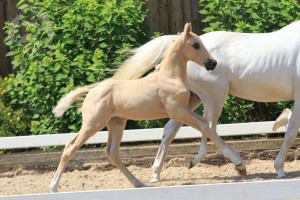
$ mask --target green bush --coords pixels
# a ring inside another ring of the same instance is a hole
[[[144,1],[126,0],[47,0],[43,1],[27,0],[20,0],[18,6],[22,11],[17,23],[6,23],[5,31],[7,35],[5,41],[11,50],[7,55],[13,57],[13,64],[17,72],[16,78],[10,86],[9,93],[11,97],[10,105],[17,109],[21,109],[26,115],[30,116],[31,124],[31,133],[36,134],[48,134],[62,132],[77,131],[81,124],[81,115],[77,113],[74,105],[62,118],[56,119],[51,112],[58,100],[68,92],[76,87],[96,82],[102,80],[110,75],[107,71],[118,65],[125,57],[126,49],[139,45],[145,41],[146,37],[143,23],[146,12],[143,8]],[[26,35],[22,37],[19,30],[21,26],[26,31]]]
[[[295,0],[267,0],[263,1],[257,0],[247,0],[243,1],[229,0],[200,0],[199,5],[201,8],[200,12],[204,17],[203,22],[207,23],[207,28],[204,29],[205,32],[224,30],[239,32],[260,32],[258,33],[271,32],[277,30],[287,25],[296,20],[300,20],[300,4]],[[220,120],[221,123],[237,122],[256,121],[273,120],[282,112],[285,107],[291,107],[292,102],[266,103],[261,103],[253,102],[231,96],[228,99],[225,103],[224,108]]]
[[[27,135],[29,132],[29,127],[30,123],[29,122],[28,117],[26,117],[21,110],[15,110],[11,108],[8,104],[10,100],[8,93],[7,86],[13,82],[14,78],[13,76],[10,76],[3,79],[0,76],[0,137],[7,136],[12,136]]]
[[[208,23],[208,27],[203,30],[206,32],[221,30],[226,30],[240,32],[271,32],[277,30],[282,27],[285,26],[295,20],[300,19],[300,14],[299,12],[300,6],[297,0],[266,0],[262,1],[258,0],[247,0],[243,1],[229,0],[200,0],[199,4],[201,8],[200,13],[206,17],[201,21],[207,23]]]

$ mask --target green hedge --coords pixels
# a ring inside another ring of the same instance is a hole
[[[7,54],[13,58],[14,69],[18,71],[16,77],[8,87],[9,101],[5,102],[14,109],[19,110],[30,119],[30,130],[32,134],[46,134],[77,131],[81,124],[81,115],[77,113],[74,105],[62,118],[55,119],[51,111],[59,99],[68,92],[76,87],[100,81],[110,76],[107,71],[118,65],[126,56],[125,51],[146,41],[146,28],[143,23],[147,12],[143,7],[144,1],[126,0],[49,0],[42,1],[28,0],[20,0],[18,6],[22,15],[12,23],[6,23],[5,31],[7,35],[5,42],[12,50]],[[25,38],[20,35],[20,26],[26,29]]]
[[[201,8],[200,12],[204,17],[203,22],[207,23],[207,28],[204,29],[205,32],[224,30],[239,32],[260,32],[258,33],[271,32],[277,30],[287,25],[296,20],[300,20],[300,5],[298,1],[294,0],[266,0],[262,1],[258,0],[246,0],[242,1],[232,0],[200,0],[199,5]],[[224,110],[220,118],[221,123],[256,121],[273,120],[282,112],[285,107],[291,107],[292,102],[266,103],[258,103],[249,101],[235,97],[230,96],[226,102],[225,101]]]
[[[76,132],[81,124],[81,115],[77,113],[74,105],[62,118],[56,119],[51,112],[59,99],[68,92],[76,87],[96,82],[110,76],[109,70],[118,65],[126,56],[126,50],[144,43],[147,38],[145,32],[144,19],[147,13],[143,8],[144,1],[126,0],[48,0],[42,1],[26,0],[20,0],[18,6],[21,10],[21,15],[11,23],[6,23],[5,31],[7,35],[5,41],[11,50],[7,56],[12,56],[14,68],[17,72],[16,76],[0,80],[0,136],[59,133],[64,132]],[[201,0],[199,4],[201,8],[200,13],[205,17],[203,21],[208,24],[206,31],[227,30],[245,32],[269,32],[280,28],[299,18],[300,20],[299,3],[293,0],[282,0],[278,1],[268,0],[264,1],[252,0],[239,1],[233,0]],[[269,104],[255,103],[234,97],[230,97],[225,103],[224,110],[220,119],[222,123],[267,120],[274,119],[286,106],[290,107],[291,103],[284,103]],[[160,127],[164,125],[166,120],[151,121],[129,122],[129,128],[146,127]],[[25,31],[26,35],[22,37],[20,33]]]
[[[0,136],[10,136],[23,135],[27,135],[29,131],[29,120],[27,116],[23,114],[23,112],[19,110],[13,109],[5,102],[10,102],[9,95],[7,90],[7,86],[11,84],[14,80],[14,77],[11,75],[2,79],[0,75]]]

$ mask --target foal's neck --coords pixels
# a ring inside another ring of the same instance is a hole
[[[167,76],[173,78],[180,79],[184,81],[186,81],[187,71],[187,60],[184,55],[182,46],[182,41],[176,41],[169,49],[166,53],[165,57],[162,62],[159,71],[165,75],[163,76]]]

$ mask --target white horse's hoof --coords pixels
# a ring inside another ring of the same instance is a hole
[[[282,175],[275,177],[278,179],[282,179],[286,178],[286,175]]]
[[[153,174],[153,177],[151,181],[149,182],[152,183],[156,183],[160,181],[160,176],[157,174]]]
[[[281,127],[283,126],[287,126],[288,122],[288,119],[292,112],[290,109],[286,108],[276,120],[273,126],[272,130],[275,131]]]
[[[150,183],[153,183],[160,182],[160,179],[158,178],[152,178],[154,179],[150,180]]]
[[[150,183],[153,183],[161,181],[160,180],[160,173],[153,172],[153,177],[151,181],[150,179]],[[154,170],[157,171],[159,170]]]
[[[283,169],[283,167],[275,167],[275,168],[277,172],[277,177],[275,178],[280,179],[286,178],[286,175]],[[276,164],[276,161],[275,162]]]
[[[285,173],[281,174],[283,173],[279,174],[278,174],[276,178],[278,179],[282,179],[286,178],[286,174]]]

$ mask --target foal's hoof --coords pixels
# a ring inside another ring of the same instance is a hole
[[[54,185],[56,184],[52,183],[49,185],[49,189],[51,193],[57,193],[58,192],[57,188],[58,187]]]
[[[247,177],[246,168],[244,164],[239,164],[241,165],[237,165],[236,164],[235,169],[239,174],[241,176],[243,177],[241,178],[246,178]]]
[[[141,182],[138,184],[134,185],[135,188],[150,187],[149,186]]]
[[[194,167],[193,162],[191,160],[187,165],[188,169],[190,169]]]

